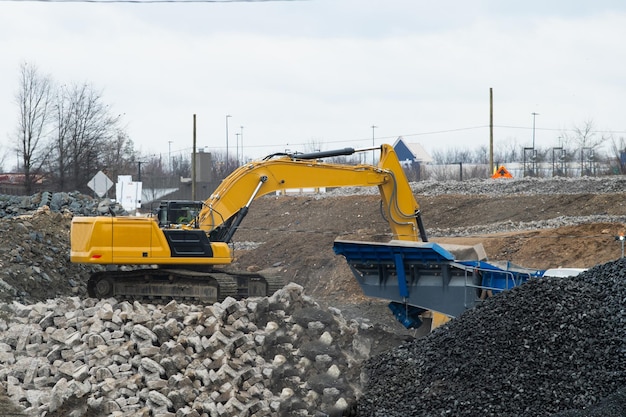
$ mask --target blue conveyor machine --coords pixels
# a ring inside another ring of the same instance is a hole
[[[397,319],[407,327],[417,327],[421,324],[419,317],[424,311],[434,311],[454,318],[487,297],[522,284],[532,278],[541,277],[545,271],[520,267],[508,262],[487,262],[482,245],[471,246],[445,245],[432,242],[417,242],[396,240],[385,243],[337,240],[333,243],[335,253],[344,256],[365,295],[390,301],[390,307]]]

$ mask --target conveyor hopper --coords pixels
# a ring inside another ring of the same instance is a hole
[[[394,241],[383,243],[336,240],[334,244],[334,252],[345,257],[365,295],[391,301],[390,307],[398,319],[407,327],[413,327],[409,316],[425,311],[433,311],[452,317],[456,317],[489,295],[514,287],[533,277],[541,277],[544,271],[519,267],[509,263],[488,263],[482,245],[470,246],[447,245],[430,242]],[[398,309],[398,305],[406,306],[404,313]]]

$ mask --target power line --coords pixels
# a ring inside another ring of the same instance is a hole
[[[0,0],[0,2],[29,2],[52,3],[129,3],[140,4],[144,3],[148,4],[159,3],[236,3],[271,2],[307,1],[305,0]]]
[[[389,140],[394,140],[400,137],[404,138],[421,136],[436,135],[458,132],[484,129],[488,128],[488,125],[481,125],[477,126],[472,126],[449,129],[395,135],[393,136],[382,136],[375,138],[380,141]],[[279,144],[248,145],[248,148],[266,148],[269,146],[280,146],[285,147],[304,146],[310,144],[309,140],[303,142],[297,141]],[[343,143],[363,143],[372,139],[370,138],[345,139],[329,140],[324,140],[324,144]],[[588,132],[591,134],[626,134],[626,130],[596,130]],[[494,125],[495,128],[508,129],[531,130],[533,126]],[[537,128],[535,130],[558,132],[576,132],[576,129]]]
[[[626,134],[626,130],[592,130],[587,133],[594,134]],[[578,130],[573,128],[566,129],[568,128],[544,128],[536,127],[536,130],[546,131],[565,132],[575,132]],[[534,128],[531,126],[520,126],[498,125],[494,125],[495,128],[516,129],[528,130],[532,130]]]

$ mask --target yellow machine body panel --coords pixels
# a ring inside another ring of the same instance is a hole
[[[160,228],[154,218],[142,217],[120,217],[98,216],[96,217],[76,217],[72,219],[71,234],[71,261],[76,263],[99,264],[126,264],[149,265],[153,264],[202,265],[228,264],[232,262],[233,252],[225,242],[214,242],[210,244],[212,256],[172,256],[172,252],[164,231]]]

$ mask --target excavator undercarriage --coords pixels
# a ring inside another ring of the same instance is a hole
[[[142,300],[151,302],[175,300],[183,302],[193,302],[209,303],[220,302],[229,297],[237,299],[250,297],[271,295],[284,285],[283,279],[274,271],[270,269],[254,273],[243,272],[235,273],[228,273],[215,270],[207,271],[195,271],[191,269],[163,268],[142,268],[129,271],[103,271],[92,274],[87,285],[89,297],[102,298],[114,297],[122,299]]]

